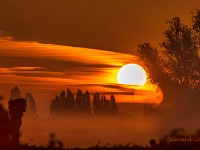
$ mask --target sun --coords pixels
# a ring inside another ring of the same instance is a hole
[[[136,64],[127,64],[123,66],[119,69],[119,70],[117,74],[117,81],[120,85],[121,84],[136,85],[143,86],[146,81],[146,73],[144,69],[140,66]]]

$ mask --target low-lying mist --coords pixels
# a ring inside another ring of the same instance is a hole
[[[91,117],[75,116],[77,117],[59,118],[31,119],[24,117],[23,122],[21,128],[21,142],[31,144],[29,145],[47,146],[50,139],[49,135],[53,132],[56,136],[56,139],[62,141],[65,147],[73,148],[74,147],[79,147],[83,148],[97,145],[101,140],[100,146],[104,146],[108,143],[111,145],[118,144],[126,145],[129,142],[133,142],[134,144],[144,146],[149,144],[149,139],[155,139],[158,141],[163,137],[167,135],[173,129],[181,127],[185,129],[187,133],[191,134],[195,133],[200,126],[200,119],[196,120],[197,117],[190,118],[186,117],[177,119],[176,117],[169,119],[161,117],[163,116],[141,117],[103,117],[99,118]]]
[[[49,135],[50,133],[54,133],[58,139],[62,141],[65,147],[87,147],[96,145],[100,140],[103,145],[107,143],[112,145],[117,144],[127,144],[127,142],[133,142],[139,144],[144,144],[148,142],[149,138],[152,138],[151,134],[155,132],[154,127],[156,126],[156,122],[151,122],[147,120],[136,120],[128,118],[99,118],[73,117],[75,118],[51,119],[39,119],[41,120],[24,119],[21,129],[22,133],[21,140],[25,142],[29,142],[31,144],[44,145],[48,145]]]

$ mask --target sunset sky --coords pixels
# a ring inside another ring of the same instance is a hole
[[[165,21],[175,16],[179,16],[186,24],[190,25],[190,12],[200,7],[199,0],[37,0],[39,1],[31,0],[0,0],[0,12],[1,16],[0,21],[0,93],[5,99],[9,98],[10,89],[17,85],[20,89],[23,95],[27,91],[32,93],[40,114],[47,113],[51,99],[63,89],[70,88],[74,94],[79,87],[82,91],[88,90],[92,93],[97,92],[105,94],[115,94],[118,102],[159,103],[162,99],[162,93],[156,86],[146,85],[140,88],[132,86],[119,85],[116,80],[116,76],[119,69],[124,65],[130,63],[142,63],[136,56],[137,45],[147,41],[156,44],[162,41],[162,33],[167,27]]]

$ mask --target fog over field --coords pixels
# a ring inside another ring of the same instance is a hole
[[[165,135],[169,135],[170,131],[177,128],[181,127],[185,129],[187,134],[195,134],[200,126],[200,119],[196,117],[190,118],[192,117],[172,116],[168,116],[160,115],[148,117],[142,115],[142,107],[138,105],[138,109],[135,105],[135,113],[133,110],[131,111],[137,115],[128,116],[110,117],[99,117],[101,118],[78,116],[75,117],[59,118],[30,119],[25,117],[23,119],[23,123],[21,127],[21,139],[20,137],[22,143],[28,143],[31,145],[40,145],[47,146],[50,138],[49,137],[51,133],[55,133],[56,139],[62,141],[65,147],[71,147],[69,148],[78,147],[84,148],[94,146],[101,141],[100,146],[104,146],[108,143],[111,145],[117,144],[115,145],[121,144],[125,145],[129,142],[133,142],[134,144],[144,146],[149,145],[149,139],[155,139],[158,141],[164,137]],[[129,107],[122,106],[125,108],[131,107],[127,104],[122,104]]]

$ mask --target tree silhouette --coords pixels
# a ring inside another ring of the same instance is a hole
[[[88,91],[87,90],[84,94],[79,88],[77,91],[76,98],[75,103],[76,101],[76,107],[77,111],[82,113],[89,114],[91,113],[90,104],[90,95]]]
[[[63,111],[62,112],[63,108],[62,110],[62,104],[59,97],[56,95],[55,96],[55,97],[52,101],[51,99],[50,109],[50,113],[52,116],[56,116],[60,115]]]
[[[195,43],[198,49],[200,48],[200,10],[196,10],[197,11],[192,14],[192,28],[193,30]],[[196,78],[200,79],[198,78],[200,75],[200,61],[199,58],[196,63],[197,63],[196,69],[197,68],[196,70],[198,70],[196,74]],[[197,90],[195,91],[200,91],[200,84],[199,80],[198,80],[196,88]],[[200,92],[198,92],[197,95],[198,98],[200,96]],[[199,55],[198,59],[199,57],[200,57]]]
[[[101,113],[102,107],[100,98],[100,94],[97,92],[95,94],[94,92],[93,99],[93,110],[95,115],[99,115]]]
[[[82,102],[83,106],[83,112],[87,114],[90,114],[91,113],[90,102],[90,95],[88,91],[86,89],[86,91],[83,96],[83,104]]]
[[[21,119],[22,119],[23,114],[26,110],[26,100],[24,99],[16,99],[14,100],[10,100],[9,103],[8,110],[9,108],[10,121],[12,126],[11,135],[11,142],[13,146],[14,149],[18,150],[20,146],[19,143],[19,130],[22,123]]]
[[[3,150],[9,150],[10,148],[11,143],[10,139],[11,125],[8,114],[8,111],[5,110],[1,104],[0,106],[0,148]],[[0,97],[0,101],[2,98],[3,97]]]
[[[118,109],[115,99],[114,95],[111,95],[110,98],[110,103],[111,107],[110,105],[111,109],[111,113],[113,114],[117,114],[118,113]]]
[[[200,10],[196,10],[195,12],[192,12],[192,28],[194,32],[195,40],[196,43],[199,49],[200,45]]]
[[[62,111],[62,113],[66,113],[64,114],[71,112],[69,111],[74,111],[75,109],[75,105],[74,96],[70,90],[68,88],[67,91],[67,95],[66,92],[63,90],[61,91],[59,99],[60,99],[60,102],[59,107],[62,107],[60,108]]]
[[[60,94],[60,102],[62,106],[63,111],[65,109],[67,109],[67,105],[68,103],[66,95],[66,93],[63,89]],[[61,108],[60,107],[60,109],[61,109]]]
[[[75,109],[75,102],[73,93],[68,89],[67,90],[67,97],[68,107],[67,107],[70,111],[74,111]]]
[[[195,89],[198,85],[199,75],[200,71],[198,68],[199,62],[198,51],[197,46],[194,40],[193,35],[191,28],[188,27],[182,24],[180,18],[176,17],[173,18],[173,19],[167,22],[168,25],[169,23],[169,29],[165,31],[164,36],[165,34],[165,41],[161,43],[162,48],[164,48],[164,52],[163,53],[167,61],[165,61],[165,67],[167,71],[168,69],[170,79],[175,82],[191,89]]]
[[[192,109],[190,107],[196,106],[191,101],[192,98],[194,103],[195,95],[199,94],[199,90],[200,84],[199,80],[200,76],[200,60],[198,55],[199,49],[198,51],[198,46],[199,40],[196,35],[199,33],[199,18],[200,20],[199,10],[196,16],[193,16],[193,28],[190,28],[183,24],[181,22],[180,18],[175,17],[170,20],[166,23],[170,26],[164,33],[165,40],[160,44],[161,50],[158,51],[156,47],[155,49],[150,43],[146,43],[139,45],[138,51],[138,55],[143,61],[152,83],[157,83],[161,88],[164,94],[164,98],[160,106],[175,107],[180,107],[180,109],[188,107],[188,109]],[[184,97],[180,94],[176,93],[184,93]]]
[[[138,46],[138,48],[139,48],[137,52],[140,59],[144,62],[145,68],[149,74],[150,82],[155,83],[159,83],[163,81],[166,81],[164,80],[163,79],[162,71],[161,67],[162,61],[158,54],[158,50],[156,48],[152,47],[150,43],[145,43]]]
[[[26,112],[31,116],[35,116],[36,114],[36,110],[37,110],[35,101],[32,95],[32,94],[27,92],[25,95],[26,103],[27,105],[26,110],[27,108]]]
[[[67,91],[67,95],[66,92],[63,90],[61,91],[60,96],[55,95],[55,97],[52,101],[51,99],[50,110],[50,114],[53,116],[64,115],[71,114],[71,112],[75,112],[75,105],[74,96],[70,90],[68,88]]]
[[[81,90],[79,88],[77,91],[76,98],[75,103],[76,101],[76,107],[79,112],[83,111],[83,106],[84,96]]]
[[[153,81],[162,84],[162,79],[163,79],[161,75],[163,75],[167,76],[170,80],[179,84],[185,85],[193,89],[198,85],[197,81],[197,77],[199,77],[199,67],[198,69],[199,64],[198,49],[193,37],[192,30],[186,26],[182,24],[180,18],[176,17],[166,23],[169,24],[169,29],[165,31],[164,36],[165,34],[165,40],[161,43],[161,47],[165,49],[162,52],[162,56],[158,56],[158,51],[157,49],[152,47],[149,43],[145,43],[139,46],[138,52],[138,56],[143,60],[150,73],[150,76]]]
[[[110,105],[109,100],[106,99],[105,95],[102,95],[101,98],[101,103],[102,107],[101,105],[102,109],[103,110],[101,110],[103,114],[109,114],[110,112]]]
[[[19,89],[16,85],[15,87],[11,89],[10,94],[10,99],[14,100],[17,99],[21,98],[21,94]]]

